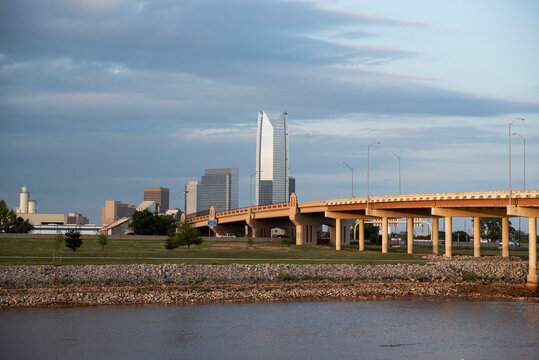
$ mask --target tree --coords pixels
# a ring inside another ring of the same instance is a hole
[[[9,218],[9,214],[10,212],[5,201],[4,200],[0,200],[0,232],[9,232],[6,229],[8,225],[10,220]]]
[[[130,226],[133,230],[135,234],[140,235],[153,235],[154,228],[153,227],[153,218],[154,214],[147,210],[137,211],[133,214]]]
[[[15,211],[9,210],[5,201],[0,199],[0,232],[11,233],[27,233],[33,230],[34,226],[30,222],[28,219],[24,219],[16,215]]]
[[[369,241],[374,244],[381,244],[381,237],[379,233],[380,228],[379,227],[369,223],[365,223],[364,229],[365,231],[365,239]]]
[[[187,222],[183,222],[178,225],[178,231],[176,234],[176,239],[178,246],[187,246],[190,253],[190,245],[200,245],[203,241],[198,231],[190,226]]]
[[[176,221],[177,221],[174,217],[170,216],[154,215],[153,218],[153,235],[167,235],[169,230],[171,226],[175,228]]]
[[[469,235],[465,232],[461,230],[460,230],[452,233],[452,241],[455,242],[468,242],[470,239]],[[444,235],[445,237],[445,232]]]
[[[104,247],[108,244],[108,239],[107,235],[103,232],[101,232],[98,236],[97,242],[102,248],[102,252],[104,251]]]
[[[178,240],[176,238],[176,233],[177,228],[174,226],[169,226],[169,228],[167,232],[167,238],[165,241],[164,247],[168,250],[172,251],[179,246]]]
[[[73,251],[77,249],[81,246],[83,241],[82,241],[80,232],[78,230],[72,229],[73,230],[68,230],[65,234],[65,245]]]
[[[55,263],[58,261],[58,263],[61,263],[61,256],[59,256],[61,246],[64,241],[64,236],[60,229],[57,229],[55,237],[54,246],[53,258],[52,262]]]
[[[167,235],[169,227],[176,224],[176,220],[171,216],[164,216],[156,215],[147,210],[137,211],[133,214],[132,219],[130,226],[137,235]]]
[[[489,241],[493,242],[497,242],[501,241],[502,237],[502,218],[481,218],[480,225],[480,233]],[[514,238],[516,235],[516,231],[513,226],[509,223],[509,231],[510,237]],[[473,218],[472,221],[473,224]]]

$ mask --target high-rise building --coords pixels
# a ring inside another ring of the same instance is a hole
[[[74,213],[72,212],[68,214],[70,215],[65,216],[64,219],[64,224],[68,224],[83,225],[89,224],[89,219],[81,214],[79,213]]]
[[[198,188],[198,181],[190,181],[185,187],[184,195],[185,197],[185,211],[186,215],[189,214],[195,213],[200,210],[198,210],[199,199]]]
[[[158,213],[165,213],[169,208],[169,189],[160,187],[150,187],[144,189],[144,201],[155,201],[157,208]]]
[[[238,191],[239,181],[238,168],[220,168],[218,169],[205,169],[204,175],[201,178],[201,182],[198,188],[198,211],[208,210],[212,206],[214,206],[216,211],[223,211],[237,208],[239,196]]]
[[[135,205],[128,204],[124,204],[119,201],[111,200],[107,200],[105,205],[102,209],[102,225],[110,224],[119,219],[125,217],[131,217],[134,213],[136,209]]]
[[[289,177],[289,197],[293,194],[291,193],[295,193],[295,177]]]
[[[256,204],[261,205],[275,203],[287,202],[289,198],[289,147],[287,127],[287,112],[282,112],[278,119],[271,121],[264,111],[258,111],[258,118],[256,154]]]

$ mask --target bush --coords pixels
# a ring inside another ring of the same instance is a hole
[[[178,231],[175,237],[178,246],[187,246],[190,253],[190,245],[197,245],[202,244],[203,240],[200,235],[198,231],[190,226],[187,222],[182,222],[178,227]]]
[[[82,241],[80,232],[77,230],[72,229],[74,230],[70,230],[65,233],[65,245],[73,251],[77,249],[81,246],[83,241]]]
[[[106,234],[104,233],[102,233],[98,235],[98,239],[97,240],[98,244],[102,247],[102,251],[104,251],[104,247],[108,244],[108,238]]]

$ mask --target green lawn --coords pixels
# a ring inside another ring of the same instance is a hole
[[[391,248],[389,254],[381,254],[381,246],[367,245],[366,252],[359,253],[356,246],[344,246],[342,251],[337,251],[331,246],[302,246],[288,245],[277,242],[256,242],[251,248],[243,241],[208,241],[199,246],[191,247],[190,253],[186,247],[168,251],[163,246],[164,240],[142,240],[124,239],[122,240],[110,240],[103,252],[96,240],[84,240],[83,244],[75,253],[63,245],[57,256],[61,258],[61,264],[111,264],[146,263],[150,264],[171,263],[193,263],[216,264],[239,263],[251,264],[262,263],[338,263],[357,264],[426,263],[420,256],[431,253],[431,247],[414,247],[414,255],[406,255],[406,247]],[[54,239],[0,239],[0,265],[29,264],[51,264],[54,251]],[[510,253],[515,256],[527,257],[527,250],[515,250]],[[482,250],[483,255],[500,255],[502,250]],[[472,254],[473,250],[462,250],[453,248],[453,254]],[[441,255],[444,247],[440,247]]]

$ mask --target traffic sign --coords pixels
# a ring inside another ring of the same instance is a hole
[[[208,226],[216,226],[217,224],[217,220],[208,220]]]

